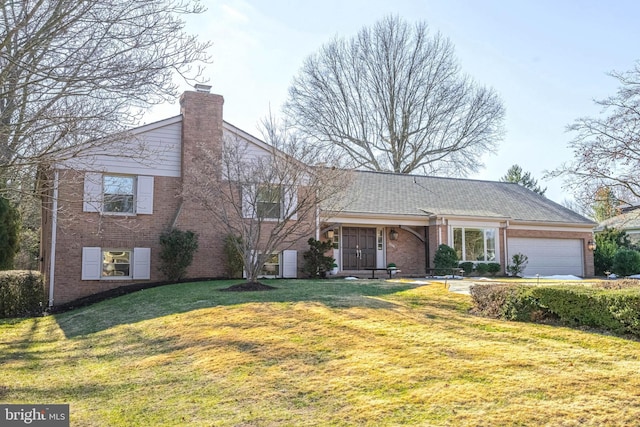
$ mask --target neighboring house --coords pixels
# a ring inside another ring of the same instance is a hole
[[[635,245],[640,245],[640,207],[636,206],[624,209],[622,213],[616,216],[600,222],[594,231],[597,233],[604,230],[604,228],[611,228],[622,231],[625,231],[628,236],[631,243]]]
[[[129,140],[113,145],[113,152],[98,152],[86,159],[69,161],[45,171],[41,249],[41,271],[45,272],[50,305],[56,305],[128,284],[164,280],[159,271],[159,234],[173,226],[196,232],[199,238],[199,248],[187,273],[189,278],[225,277],[226,271],[222,247],[227,231],[212,221],[210,213],[196,202],[183,196],[190,186],[202,185],[202,157],[199,151],[204,144],[216,152],[222,150],[222,141],[230,137],[247,142],[253,153],[270,152],[264,142],[223,121],[223,96],[208,93],[208,87],[199,86],[196,91],[185,92],[181,98],[181,115],[139,127],[130,132]],[[456,249],[463,260],[501,263],[503,270],[513,253],[522,252],[530,258],[525,274],[560,274],[593,275],[593,255],[587,248],[594,224],[581,216],[517,184],[354,171],[341,208],[330,212],[320,206],[319,218],[309,219],[309,237],[334,239],[334,255],[342,275],[369,275],[367,268],[383,268],[392,261],[405,275],[424,276],[432,266],[433,256],[439,244],[448,244]],[[301,277],[302,253],[308,249],[306,237],[274,254],[264,266],[263,275],[271,277]],[[284,212],[285,206],[261,206],[271,212]]]
[[[370,172],[355,172],[353,182],[349,189],[352,200],[332,216],[328,211],[323,214],[326,224],[323,231],[331,230],[337,247],[333,252],[341,271],[361,270],[365,268],[385,266],[392,261],[404,274],[421,275],[433,267],[433,256],[440,244],[446,244],[454,248],[462,261],[501,263],[503,273],[515,253],[526,254],[529,260],[524,274],[593,276],[594,272],[593,253],[588,248],[588,242],[593,239],[593,222],[562,206],[516,183],[483,181]]]

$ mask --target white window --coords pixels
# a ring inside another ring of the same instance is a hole
[[[150,176],[143,176],[108,174],[93,173],[85,173],[84,189],[83,212],[99,212],[107,214],[120,215],[153,214],[153,200],[154,178]]]
[[[82,248],[82,280],[134,279],[145,280],[150,279],[150,248],[116,249],[111,248],[89,247]]]
[[[242,189],[242,210],[244,218],[257,218],[271,220],[297,220],[297,187],[286,187],[282,185],[270,184],[254,186],[244,186]]]
[[[125,250],[102,250],[102,277],[108,277],[131,278],[131,251]]]
[[[272,253],[267,256],[266,260],[261,269],[259,273],[260,276],[271,276],[275,277],[280,275],[280,257],[278,253]]]
[[[497,233],[496,229],[492,228],[453,227],[453,246],[458,256],[458,260],[467,261],[495,262],[497,258],[496,255],[496,237]]]

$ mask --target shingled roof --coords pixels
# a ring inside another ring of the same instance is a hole
[[[537,222],[595,225],[592,221],[518,184],[501,182],[411,175],[362,171],[353,171],[352,182],[344,196],[343,213],[368,215],[372,214],[426,216],[454,216],[477,217]]]

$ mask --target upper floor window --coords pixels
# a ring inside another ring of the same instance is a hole
[[[453,230],[453,246],[456,251],[459,260],[464,261],[496,261],[496,229],[492,228],[478,228],[456,227]]]
[[[109,175],[103,175],[103,212],[108,213],[134,213],[135,181],[135,177],[131,176]]]
[[[133,215],[138,214],[153,214],[154,176],[121,175],[86,172],[84,179],[83,212],[99,212],[107,214]]]
[[[265,185],[258,187],[256,197],[256,206],[257,216],[261,218],[272,218],[277,219],[281,218],[282,202],[282,188],[278,185]]]

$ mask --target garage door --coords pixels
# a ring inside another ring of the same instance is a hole
[[[581,239],[552,239],[530,238],[510,238],[508,244],[509,262],[511,262],[511,257],[516,253],[521,253],[528,256],[528,263],[524,273],[525,276],[533,276],[539,273],[541,276],[558,275],[570,275],[583,276],[584,272],[583,261],[583,244]]]

